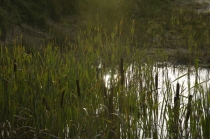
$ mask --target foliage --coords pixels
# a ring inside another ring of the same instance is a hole
[[[67,42],[64,47],[58,47],[56,44],[50,43],[40,51],[26,48],[20,44],[15,45],[10,51],[6,46],[0,46],[0,66],[1,70],[0,77],[0,123],[1,137],[6,138],[10,137],[23,138],[29,138],[33,136],[36,138],[112,138],[144,138],[148,137],[161,138],[169,138],[177,134],[181,138],[190,136],[192,138],[205,136],[208,137],[209,129],[209,115],[208,108],[209,96],[199,84],[195,84],[195,91],[198,90],[194,95],[191,104],[187,105],[181,102],[185,97],[181,95],[175,95],[180,98],[180,106],[171,104],[175,93],[180,92],[174,90],[169,79],[162,83],[165,89],[159,89],[157,72],[153,68],[156,64],[156,60],[161,57],[161,60],[167,60],[163,51],[157,51],[151,57],[145,49],[135,49],[130,44],[135,44],[133,38],[135,21],[131,22],[126,31],[123,27],[124,22],[122,19],[115,27],[111,33],[106,31],[99,26],[95,27],[91,24],[87,24],[86,28],[78,33],[77,38],[77,42],[73,44]],[[189,113],[190,122],[187,125],[185,130],[181,124],[173,124],[182,118]],[[159,90],[163,98],[162,102],[158,101],[157,94]],[[104,84],[106,75],[110,77],[109,84]],[[158,122],[158,117],[164,122]],[[204,99],[195,99],[200,96]],[[178,116],[174,113],[181,113]],[[180,78],[188,74],[183,74]],[[180,130],[175,130],[174,126]]]

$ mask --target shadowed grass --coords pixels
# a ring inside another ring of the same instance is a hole
[[[154,21],[145,20],[142,26],[138,28],[136,23],[140,21],[130,20],[126,21],[120,18],[107,29],[105,25],[100,22],[92,23],[87,22],[77,35],[75,44],[68,44],[62,49],[54,43],[49,44],[40,51],[28,52],[23,45],[16,45],[10,50],[5,46],[1,46],[0,56],[1,76],[0,87],[1,91],[0,104],[0,116],[2,119],[0,122],[0,129],[3,137],[14,136],[18,138],[28,138],[33,136],[36,138],[94,138],[144,138],[148,137],[159,138],[190,137],[195,138],[199,138],[203,136],[208,137],[209,129],[209,96],[199,84],[195,84],[193,98],[190,104],[192,112],[188,114],[190,119],[187,131],[184,135],[182,127],[178,122],[186,114],[188,106],[184,103],[174,110],[174,97],[175,91],[166,75],[166,80],[163,84],[166,89],[161,89],[158,85],[157,66],[155,71],[156,62],[169,60],[165,50],[155,48],[153,52],[147,52],[156,47],[155,43],[147,43],[146,40],[154,39],[159,32],[163,31],[161,26]],[[190,64],[194,65],[197,71],[199,64],[197,48],[199,43],[191,27],[186,29],[186,46],[189,52],[188,58]],[[167,24],[166,28],[175,28],[178,26],[177,15],[166,17]],[[110,86],[106,86],[103,79],[106,74],[110,74]],[[158,93],[163,94],[163,101],[159,102],[158,97]],[[132,63],[132,70],[129,77],[127,71]],[[155,25],[155,28],[148,28],[144,24]],[[157,43],[162,45],[163,38]],[[179,95],[180,100],[184,99],[184,96]],[[175,60],[178,56],[173,52]],[[148,34],[142,36],[145,30]],[[144,30],[141,33],[138,29]],[[188,76],[186,74],[179,77]],[[196,99],[201,96],[202,99]],[[137,39],[140,32],[139,40]]]

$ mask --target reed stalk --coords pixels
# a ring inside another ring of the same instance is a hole
[[[64,101],[64,97],[65,91],[64,89],[61,94],[61,99],[60,104],[61,110],[64,106],[64,103],[63,105]]]
[[[79,80],[77,78],[76,82],[77,90],[77,94],[79,98],[81,96],[80,89]]]
[[[185,125],[185,137],[186,139],[189,138],[187,128],[188,130],[188,121],[190,117],[192,111],[191,106],[192,97],[194,96],[190,95],[188,99],[187,109],[187,113],[186,114],[184,123]]]
[[[179,89],[180,91],[180,87],[179,83],[177,83],[176,88],[176,93],[174,99],[174,137],[172,138],[177,139],[178,139],[179,135],[179,116],[180,102],[179,93],[180,93]]]

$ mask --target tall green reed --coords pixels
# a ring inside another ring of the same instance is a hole
[[[156,61],[148,54],[146,50],[135,49],[130,45],[135,43],[133,38],[135,22],[131,21],[132,26],[128,28],[124,28],[124,21],[122,20],[114,27],[112,32],[108,32],[101,26],[95,26],[88,23],[85,30],[81,30],[78,35],[76,44],[71,45],[64,51],[54,44],[50,44],[39,51],[32,53],[27,52],[24,46],[17,45],[10,51],[5,47],[1,47],[1,79],[0,86],[2,91],[0,100],[1,104],[1,117],[3,117],[1,124],[7,120],[10,122],[12,128],[16,133],[18,137],[26,138],[32,136],[39,138],[90,138],[94,137],[103,138],[141,138],[150,137],[157,138],[172,137],[174,133],[174,120],[173,97],[174,91],[170,81],[167,77],[164,83],[166,90],[159,89],[158,71],[153,69]],[[208,116],[206,110],[204,115],[201,114],[202,120],[197,121],[193,118],[193,114],[189,115],[190,121],[190,136],[196,137],[196,129],[200,128],[199,124],[202,125],[202,131],[207,137],[208,127]],[[192,110],[201,109],[208,105],[208,96],[204,101],[200,101],[192,99],[191,106]],[[110,87],[106,87],[103,78],[110,73]],[[131,63],[133,63],[130,77],[126,76]],[[163,102],[160,103],[158,97],[161,92],[163,95]],[[182,107],[178,107],[176,111],[183,115]],[[158,52],[153,56],[157,57],[165,54]],[[176,121],[177,122],[181,116],[177,116]],[[206,94],[202,91],[203,98]],[[181,127],[177,123],[176,128]],[[160,131],[163,135],[159,135],[159,129]]]

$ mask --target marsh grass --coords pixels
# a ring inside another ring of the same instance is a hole
[[[181,94],[186,89],[178,82],[176,90],[172,85],[167,73],[167,65],[162,64],[158,65],[156,61],[165,61],[170,60],[164,49],[154,49],[154,53],[148,53],[149,47],[156,48],[155,43],[146,43],[148,35],[154,39],[159,31],[163,31],[162,28],[150,28],[145,36],[141,35],[140,42],[137,38],[139,29],[146,30],[145,24],[138,28],[137,25],[139,21],[131,20],[125,22],[123,19],[107,30],[104,25],[99,22],[93,23],[85,23],[85,27],[79,31],[75,44],[65,44],[66,46],[61,48],[54,43],[50,43],[40,51],[33,50],[33,53],[27,50],[24,45],[16,45],[10,50],[5,46],[1,46],[0,53],[1,78],[0,85],[1,90],[0,103],[0,128],[3,138],[15,137],[20,138],[130,138],[145,138],[149,137],[158,138],[209,138],[209,132],[210,128],[209,119],[209,104],[210,98],[208,90],[196,82],[193,88],[186,88],[191,91],[187,97]],[[190,59],[188,64],[193,65],[198,72],[199,63],[199,55],[198,51],[199,40],[196,39],[194,31],[188,28],[184,32],[188,31],[187,38],[187,48],[190,53],[186,56]],[[166,28],[175,28],[181,26],[177,14],[174,13],[169,19]],[[164,81],[160,81],[158,66],[162,66]],[[110,74],[109,85],[103,79]],[[156,42],[164,47],[163,39],[160,39]],[[149,22],[145,21],[142,23],[148,23],[154,26],[154,21]],[[172,53],[175,59],[178,57],[174,51]],[[183,103],[185,98],[189,99],[188,103]],[[184,74],[177,78],[189,75]],[[182,120],[186,121],[184,127]],[[190,17],[186,22],[191,21]],[[196,17],[193,22],[197,21]]]
[[[158,85],[158,77],[153,70],[153,60],[148,58],[147,65],[143,67],[144,63],[138,60],[145,58],[140,55],[142,52],[136,51],[134,56],[128,55],[129,52],[122,51],[122,46],[116,51],[114,47],[112,52],[109,54],[115,58],[103,57],[103,63],[107,62],[107,66],[104,72],[104,77],[107,70],[115,71],[115,66],[110,63],[112,62],[120,65],[121,76],[126,75],[126,70],[130,64],[126,62],[135,61],[135,68],[133,68],[132,77],[124,76],[124,81],[112,82],[110,88],[106,88],[102,77],[97,79],[95,67],[98,57],[97,53],[101,53],[100,49],[89,47],[83,50],[78,46],[73,46],[73,50],[61,54],[59,48],[48,45],[44,50],[43,54],[36,52],[34,55],[26,53],[23,46],[18,46],[10,53],[6,47],[1,47],[1,97],[1,129],[3,137],[14,136],[24,138],[32,137],[39,138],[99,138],[142,138],[146,137],[161,138],[167,137],[168,138],[182,137],[182,126],[178,123],[183,115],[187,115],[185,120],[191,122],[185,124],[186,131],[183,136],[197,137],[208,136],[209,128],[208,119],[209,121],[208,104],[209,98],[202,88],[198,84],[195,88],[201,89],[202,99],[196,99],[196,94],[193,95],[193,99],[186,105],[174,106],[171,102],[174,93],[170,82],[166,80],[166,90],[161,92],[164,96],[163,103],[158,101],[159,86]],[[116,57],[115,51],[126,54],[125,58]],[[181,100],[181,96],[176,93],[177,101]],[[177,85],[177,92],[181,86]],[[102,53],[106,52],[106,47]],[[162,123],[157,121],[162,119]],[[114,79],[114,75],[110,76]],[[175,127],[178,130],[174,131]]]

